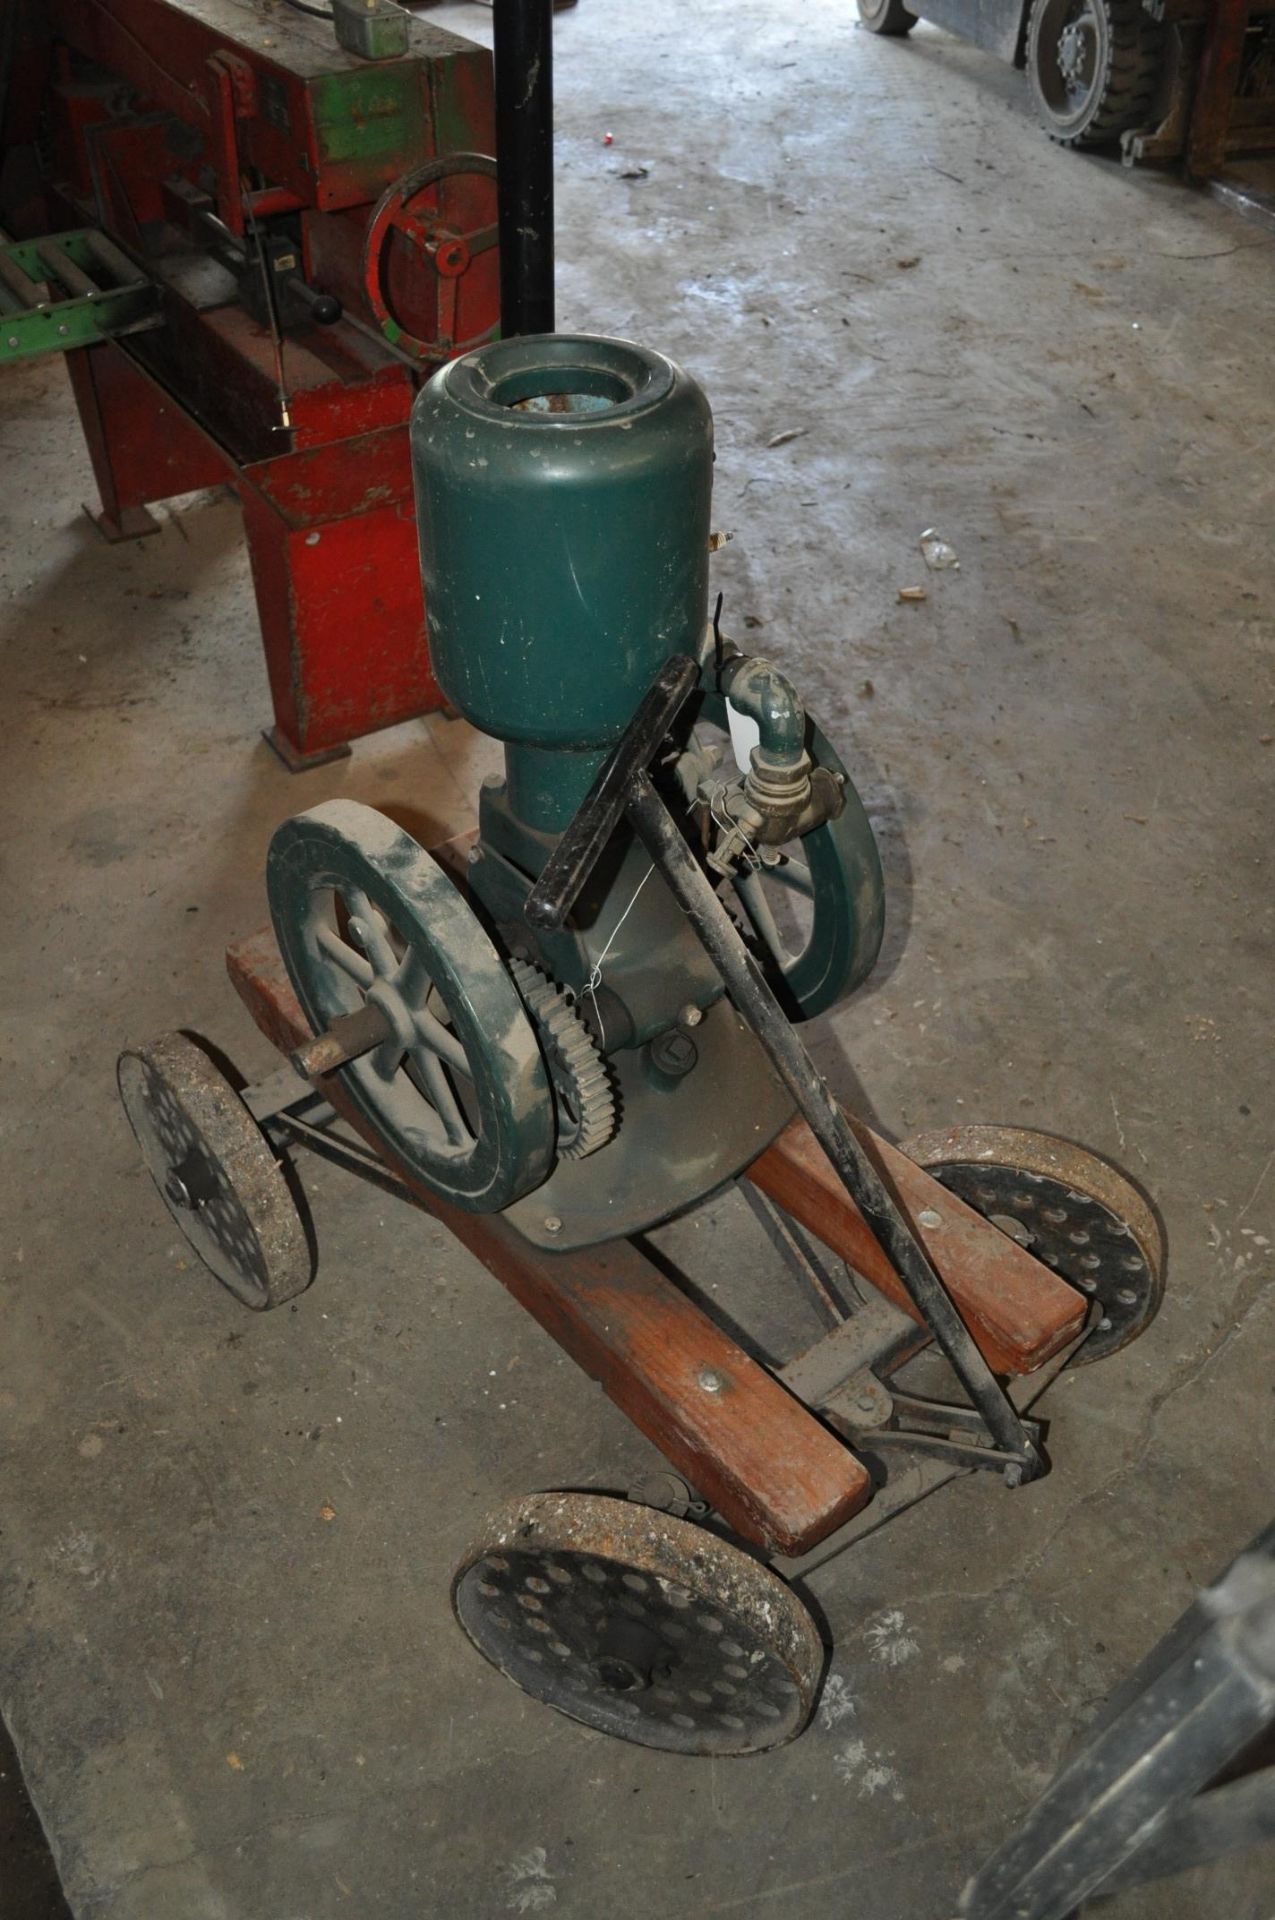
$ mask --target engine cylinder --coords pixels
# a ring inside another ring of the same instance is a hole
[[[548,335],[499,341],[445,365],[422,389],[413,408],[411,440],[428,632],[435,673],[449,701],[478,728],[510,744],[510,789],[520,812],[546,827],[584,791],[599,760],[620,735],[663,660],[676,652],[698,652],[707,619],[709,526],[713,448],[711,409],[696,382],[664,357],[628,342],[588,336]]]

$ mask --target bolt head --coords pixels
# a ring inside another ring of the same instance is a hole
[[[1022,1484],[1023,1472],[1021,1465],[1017,1462],[1012,1462],[1004,1468],[1004,1480],[1006,1487],[1012,1490],[1017,1489]]]
[[[685,1028],[694,1028],[703,1022],[704,1015],[703,1010],[694,1004],[689,1003],[678,1012],[678,1024]]]
[[[562,1231],[563,1225],[562,1219],[555,1215],[545,1216],[543,1224],[545,1231],[551,1234],[556,1234]]]
[[[196,1204],[185,1182],[176,1168],[170,1168],[164,1182],[164,1192],[171,1203],[184,1209],[192,1209]]]
[[[673,1076],[680,1076],[690,1071],[696,1064],[698,1057],[696,1043],[685,1033],[676,1027],[659,1035],[651,1042],[650,1057],[653,1065],[660,1071]]]

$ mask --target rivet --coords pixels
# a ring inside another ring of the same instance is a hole
[[[305,544],[312,546],[319,544],[322,535],[317,531],[310,531],[305,538]]]
[[[705,1366],[697,1373],[697,1383],[703,1391],[715,1394],[721,1392],[726,1384],[724,1376],[716,1370]]]
[[[555,1215],[545,1216],[543,1224],[545,1231],[551,1234],[557,1234],[562,1230],[563,1224],[561,1218]]]
[[[917,1218],[919,1224],[929,1230],[941,1228],[943,1221],[942,1217],[934,1208],[925,1208],[918,1213]]]

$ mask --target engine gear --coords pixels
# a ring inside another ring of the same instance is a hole
[[[562,1159],[581,1160],[611,1141],[619,1122],[616,1101],[608,1069],[587,1026],[575,1008],[573,997],[530,961],[512,957],[508,966],[542,1043],[553,1088],[558,1125],[557,1148]]]

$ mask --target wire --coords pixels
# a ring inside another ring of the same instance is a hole
[[[605,1048],[605,1031],[596,991],[602,982],[602,967],[620,931],[636,903],[638,897],[655,869],[653,861],[646,871],[614,927],[585,984],[584,991],[590,996],[599,1031],[600,1044]]]

